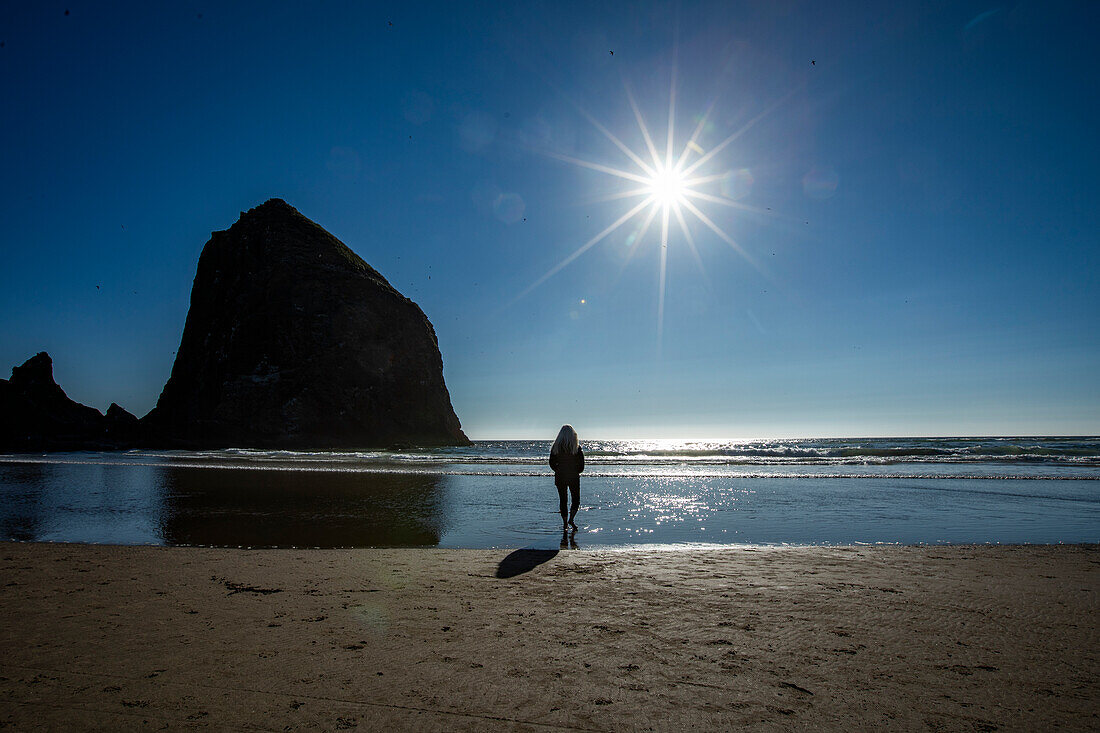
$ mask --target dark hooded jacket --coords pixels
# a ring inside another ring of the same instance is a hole
[[[579,475],[584,469],[584,459],[583,450],[578,447],[578,452],[574,454],[558,453],[550,453],[549,464],[555,473],[555,484],[560,485],[565,485],[579,481]]]

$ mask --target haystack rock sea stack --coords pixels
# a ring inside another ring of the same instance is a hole
[[[275,198],[243,214],[229,230],[214,233],[203,249],[192,289],[190,308],[172,372],[155,408],[141,422],[148,443],[183,447],[367,448],[401,444],[440,445],[469,443],[453,410],[443,377],[442,360],[433,327],[421,309],[336,238],[283,201]]]

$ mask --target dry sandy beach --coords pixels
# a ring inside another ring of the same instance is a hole
[[[1100,558],[1099,546],[752,548],[522,552],[482,550],[247,550],[4,543],[0,547],[0,728],[113,728],[510,730],[771,729],[1097,729],[1100,725],[1100,630],[1097,622]]]

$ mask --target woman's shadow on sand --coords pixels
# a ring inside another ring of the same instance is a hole
[[[559,551],[555,550],[522,548],[514,551],[501,560],[495,574],[497,578],[511,578],[527,572],[555,557]]]
[[[530,571],[555,557],[559,550],[545,549],[521,548],[512,552],[499,562],[495,576],[502,579],[511,578]],[[561,549],[579,549],[575,540],[576,529],[570,532],[563,532],[561,544]]]

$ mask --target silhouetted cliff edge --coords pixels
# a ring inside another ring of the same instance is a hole
[[[442,360],[434,330],[423,311],[340,241],[280,199],[272,199],[244,214],[228,231],[214,232],[200,256],[184,331],[170,377],[154,409],[137,424],[121,408],[104,416],[75,402],[56,413],[65,419],[30,420],[42,436],[34,445],[49,448],[53,431],[67,447],[127,446],[197,448],[241,447],[307,449],[386,447],[397,444],[439,445],[468,443],[452,407],[443,377]],[[13,380],[0,386],[0,410],[10,402],[29,416],[35,412]],[[0,449],[21,450],[10,438],[21,431],[17,427],[0,435]],[[115,426],[108,439],[104,420]],[[50,408],[57,410],[58,386]]]

